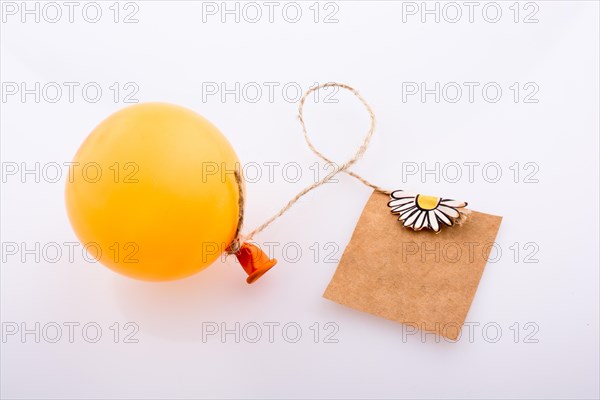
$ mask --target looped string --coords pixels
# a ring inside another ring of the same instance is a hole
[[[323,178],[307,187],[300,192],[285,205],[281,210],[245,236],[240,234],[244,214],[243,209],[244,202],[241,178],[240,174],[236,174],[236,178],[240,191],[240,214],[236,237],[230,246],[228,253],[235,253],[240,248],[240,244],[246,240],[250,240],[257,234],[265,229],[272,223],[286,212],[302,197],[314,189],[328,182],[338,173],[343,172],[357,179],[364,184],[379,192],[387,194],[391,192],[371,183],[359,175],[349,170],[350,167],[363,156],[368,147],[373,134],[375,130],[376,120],[375,115],[371,107],[365,99],[361,96],[357,90],[343,83],[330,82],[322,84],[312,88],[305,92],[299,102],[298,115],[299,120],[302,127],[304,138],[310,150],[323,160],[333,165],[337,165],[317,149],[309,138],[303,114],[303,109],[306,99],[310,94],[323,88],[334,87],[338,87],[349,91],[356,96],[365,107],[370,117],[370,126],[365,136],[361,145],[353,156],[345,162],[337,167]]]
[[[357,90],[345,84],[335,83],[325,83],[311,89],[304,94],[300,101],[298,110],[299,118],[302,128],[305,141],[313,153],[325,161],[333,165],[337,165],[335,163],[319,151],[313,144],[309,137],[303,116],[303,108],[306,98],[313,92],[325,87],[339,87],[348,90],[356,96],[365,107],[370,116],[371,122],[370,127],[365,137],[361,146],[353,157],[337,169],[332,172],[331,177],[339,172],[343,172],[357,179],[364,184],[372,188],[376,191],[389,194],[389,191],[371,183],[359,175],[347,169],[363,156],[369,145],[373,134],[375,130],[375,126],[376,120],[375,115],[371,107],[365,99],[361,96]]]

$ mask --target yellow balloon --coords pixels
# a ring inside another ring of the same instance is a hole
[[[239,166],[239,161],[231,145],[218,129],[207,120],[190,110],[174,105],[159,103],[145,103],[132,106],[116,112],[98,125],[85,140],[74,158],[65,190],[67,212],[75,233],[91,255],[116,272],[138,279],[159,281],[183,278],[204,269],[214,261],[234,239],[239,217],[239,187],[234,172]]]

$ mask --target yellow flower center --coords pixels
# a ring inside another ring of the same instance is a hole
[[[421,209],[426,210],[432,210],[436,208],[440,200],[440,198],[434,196],[418,195],[416,200],[417,204]]]

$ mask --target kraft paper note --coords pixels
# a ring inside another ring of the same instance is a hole
[[[437,234],[429,230],[415,231],[402,226],[397,217],[391,214],[387,204],[390,199],[386,194],[374,192],[368,201],[337,269],[323,296],[328,299],[353,308],[441,335],[453,340],[459,337],[460,329],[464,323],[501,223],[501,217],[471,211],[465,224],[445,228]]]

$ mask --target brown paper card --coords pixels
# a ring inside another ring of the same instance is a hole
[[[468,220],[460,226],[445,227],[437,234],[429,230],[415,231],[405,228],[391,212],[387,205],[388,195],[374,192],[367,203],[336,271],[323,296],[328,299],[353,308],[399,322],[412,325],[422,330],[431,331],[453,340],[459,337],[460,329],[464,323],[498,231],[502,217],[471,211]]]

